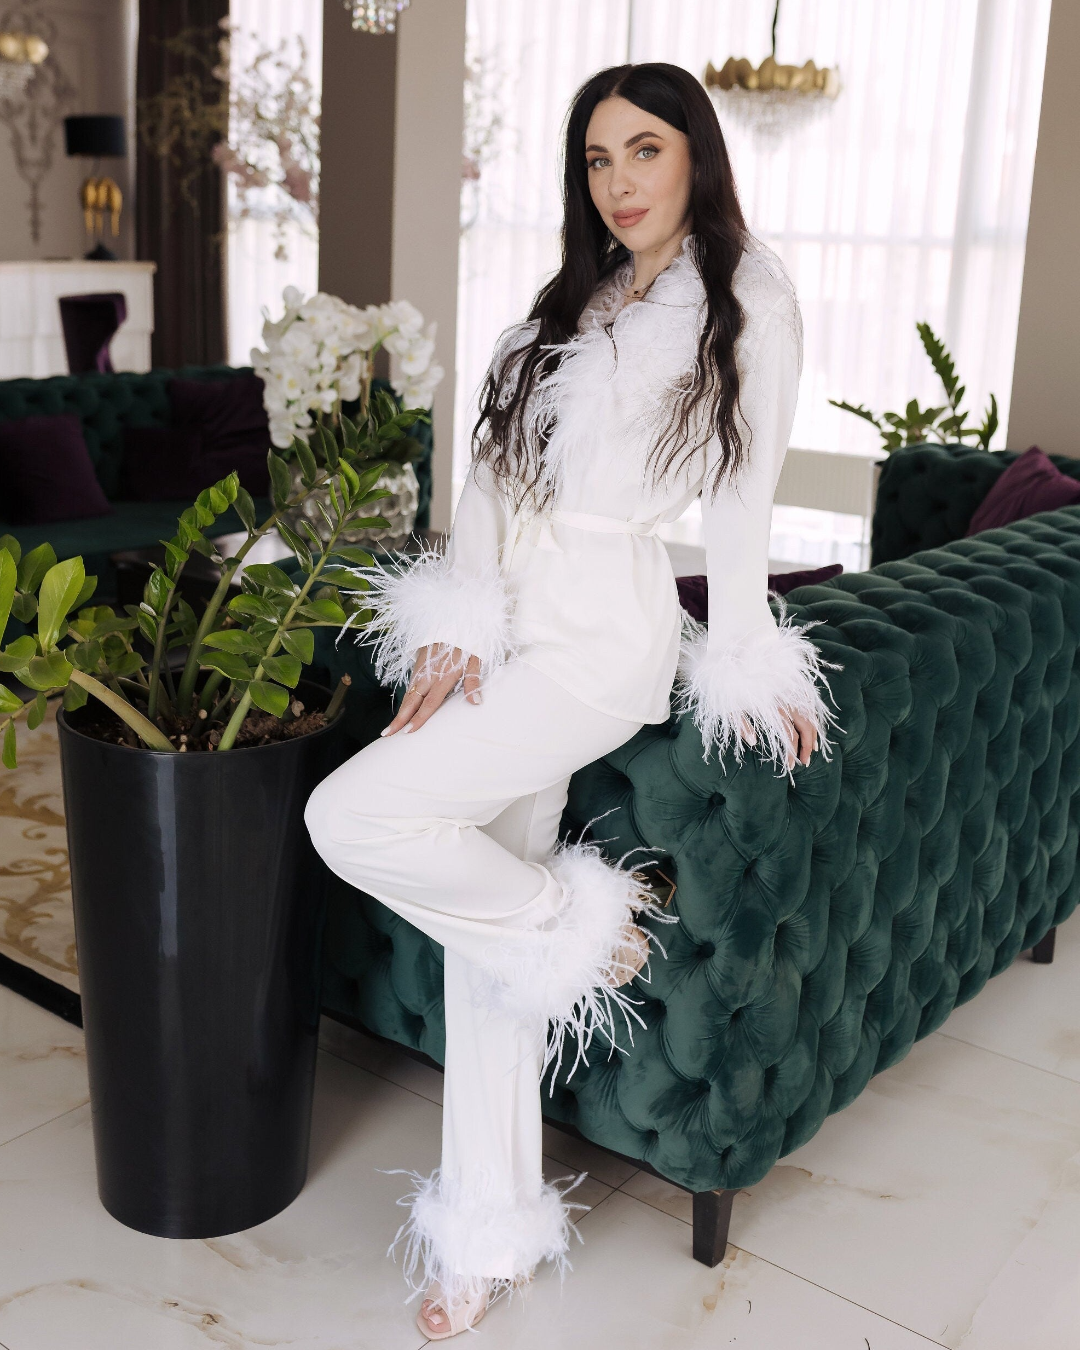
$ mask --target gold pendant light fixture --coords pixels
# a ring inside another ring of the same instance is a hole
[[[730,57],[718,71],[710,60],[702,81],[712,96],[719,112],[728,115],[751,131],[759,146],[772,147],[787,135],[805,126],[832,105],[842,88],[838,69],[819,67],[810,59],[801,66],[779,64],[776,60],[776,35],[781,0],[776,0],[771,29],[771,53],[757,69],[745,58]]]
[[[374,34],[382,34],[395,31],[397,16],[408,7],[409,0],[344,0],[345,8],[350,12],[353,29]]]
[[[26,32],[0,31],[0,100],[13,100],[21,95],[38,68],[48,56],[49,48],[45,41],[36,35]]]

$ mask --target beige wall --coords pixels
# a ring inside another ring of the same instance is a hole
[[[1080,456],[1080,162],[1080,116],[1077,111],[1077,72],[1080,68],[1080,4],[1075,0],[1053,0],[1030,212],[1007,444],[1010,449],[1023,450],[1034,444],[1048,453]]]
[[[432,527],[446,529],[450,524],[464,60],[465,0],[413,0],[393,35],[372,36],[353,32],[341,0],[325,0],[319,288],[361,305],[405,298],[437,325],[437,358],[447,372],[436,394],[433,412],[435,444]]]
[[[49,122],[53,126],[51,163],[41,183],[41,238],[32,240],[27,202],[30,189],[17,173],[11,126],[0,120],[0,262],[78,257],[87,250],[78,198],[78,188],[91,169],[91,161],[65,157],[61,117],[66,114],[125,114],[131,149],[133,82],[131,31],[133,0],[47,0],[31,10],[56,26],[56,36],[50,47],[73,92],[69,101]],[[102,160],[99,170],[115,179],[126,196],[119,241],[107,234],[105,241],[122,259],[134,256],[128,163]]]

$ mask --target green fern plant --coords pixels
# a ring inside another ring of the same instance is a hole
[[[886,454],[902,446],[935,442],[944,444],[973,439],[977,447],[989,451],[990,442],[999,425],[998,407],[995,395],[991,393],[989,406],[981,426],[966,426],[967,414],[959,409],[967,387],[959,383],[952,356],[927,323],[917,323],[917,330],[935,371],[942,382],[947,402],[939,407],[920,408],[917,399],[910,399],[903,413],[886,412],[878,416],[862,405],[853,405],[841,400],[829,399],[829,403],[872,423],[880,432]]]

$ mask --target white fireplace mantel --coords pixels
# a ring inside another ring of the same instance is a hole
[[[151,366],[151,335],[153,331],[153,276],[157,264],[147,261],[93,261],[76,259],[53,261],[0,262],[0,379],[68,374],[58,300],[60,296],[98,292],[123,292],[127,303],[127,319],[111,341],[111,360],[116,371],[148,371]]]

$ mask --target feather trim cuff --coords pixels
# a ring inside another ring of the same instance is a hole
[[[590,1207],[565,1198],[585,1177],[559,1179],[571,1184],[561,1187],[555,1182],[541,1182],[539,1193],[531,1199],[505,1193],[482,1167],[465,1182],[459,1178],[444,1178],[440,1168],[428,1176],[406,1171],[415,1188],[397,1202],[410,1209],[410,1216],[398,1231],[388,1254],[404,1244],[403,1266],[411,1300],[436,1281],[442,1288],[449,1315],[490,1288],[489,1304],[524,1284],[541,1261],[552,1260],[562,1277],[570,1267],[567,1255],[571,1232],[581,1240],[568,1213],[573,1209],[586,1210]]]
[[[678,923],[657,904],[652,891],[637,873],[622,868],[621,861],[608,861],[594,842],[558,843],[547,858],[547,866],[565,894],[555,927],[522,931],[488,945],[482,961],[486,978],[476,992],[479,1005],[547,1029],[540,1078],[554,1065],[549,1092],[553,1093],[555,1076],[562,1068],[564,1042],[568,1035],[576,1044],[575,1057],[567,1078],[572,1077],[579,1063],[588,1064],[586,1051],[598,1031],[614,1051],[618,1026],[624,1023],[633,1044],[633,1022],[646,1026],[635,1007],[640,1002],[616,983],[626,973],[620,958],[624,927],[645,916],[659,923]],[[667,955],[654,930],[643,929],[652,947]]]
[[[515,654],[518,647],[513,632],[513,601],[495,560],[480,571],[467,573],[453,567],[444,552],[424,546],[418,556],[404,559],[400,570],[389,570],[378,566],[349,569],[369,583],[364,602],[373,613],[369,629],[362,630],[362,641],[373,635],[371,646],[375,674],[382,684],[390,686],[410,681],[418,648],[431,645],[447,656],[456,647],[467,656],[479,657],[483,676]]]
[[[823,669],[843,669],[843,665],[825,660],[815,645],[803,635],[823,619],[797,624],[788,619],[785,598],[772,591],[781,608],[775,632],[743,642],[709,643],[709,628],[685,614],[678,670],[673,699],[673,711],[691,715],[703,738],[705,761],[714,745],[720,758],[730,749],[740,765],[747,749],[740,730],[744,722],[749,727],[752,740],[764,758],[791,776],[786,761],[792,748],[779,710],[783,707],[807,717],[817,731],[818,747],[825,759],[830,759],[832,749],[827,733],[837,723],[834,713],[825,705],[818,683],[820,679],[832,698]]]

